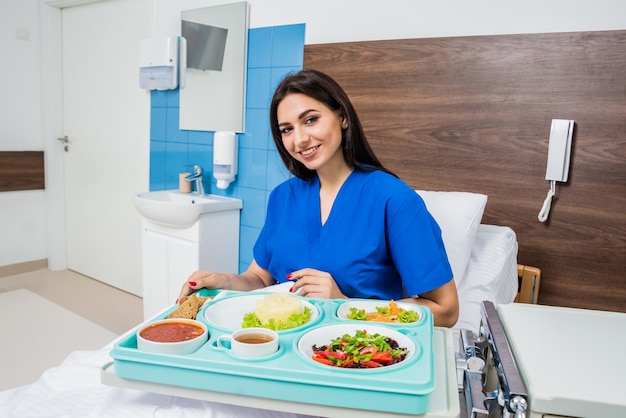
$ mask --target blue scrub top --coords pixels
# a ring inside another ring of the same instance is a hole
[[[380,170],[369,172],[354,170],[341,187],[325,224],[321,223],[319,191],[320,183],[317,177],[307,180],[292,178],[277,186],[270,195],[265,224],[254,247],[254,257],[259,266],[269,271],[278,282],[284,282],[288,273],[304,268],[313,268],[330,273],[344,294],[353,298],[399,299],[420,294],[434,289],[450,281],[452,273],[444,247],[439,226],[427,210],[422,198],[400,179]]]

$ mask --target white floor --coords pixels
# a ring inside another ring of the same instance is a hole
[[[46,269],[0,278],[0,333],[2,340],[0,347],[0,391],[36,381],[46,369],[58,365],[69,353],[79,350],[92,350],[102,347],[114,338],[142,321],[142,302],[140,298],[81,275],[70,271],[52,272]]]

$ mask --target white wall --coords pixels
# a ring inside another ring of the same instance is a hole
[[[299,23],[306,23],[306,44],[366,40],[521,33],[615,30],[626,30],[626,2],[622,0],[421,0],[305,0],[248,0],[250,7],[250,26],[254,28]],[[0,52],[3,58],[0,67],[0,80],[4,80],[0,102],[0,150],[23,150],[44,149],[50,138],[42,138],[41,115],[40,49],[38,4],[41,0],[0,0]],[[44,191],[0,193],[0,266],[44,258],[52,250],[46,247],[44,201]],[[226,0],[146,0],[152,2],[152,31],[154,36],[178,35],[180,10],[190,9],[234,2]],[[23,28],[30,32],[30,41],[16,40],[16,30]]]
[[[626,3],[622,0],[463,0],[315,0],[248,0],[250,7],[250,27],[260,27],[299,23],[306,23],[305,44],[311,44],[366,40],[520,33],[558,32],[626,29]],[[178,11],[188,9],[235,2],[241,0],[154,0],[154,32],[159,35],[178,35]]]
[[[2,60],[0,67],[1,92],[0,97],[0,151],[42,150],[44,148],[42,136],[42,102],[39,26],[39,0],[0,0],[0,53]],[[44,190],[0,193],[0,266],[22,262],[46,258],[44,218]]]

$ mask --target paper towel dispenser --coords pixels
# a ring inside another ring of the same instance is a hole
[[[141,44],[139,79],[140,88],[148,90],[169,90],[184,86],[185,62],[186,42],[183,37],[169,37],[165,38],[160,38],[142,39]]]

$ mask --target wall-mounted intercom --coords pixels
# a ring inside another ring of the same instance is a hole
[[[546,180],[550,181],[550,189],[542,208],[538,216],[539,221],[544,222],[547,220],[551,205],[551,202],[556,193],[556,182],[566,182],[568,179],[573,134],[575,122],[574,120],[558,119],[553,119],[551,125],[549,141],[546,174]]]
[[[574,127],[574,120],[554,119],[552,121],[549,140],[548,157],[546,173],[546,180],[552,180],[560,182],[566,182],[568,178],[571,149],[571,144]]]

